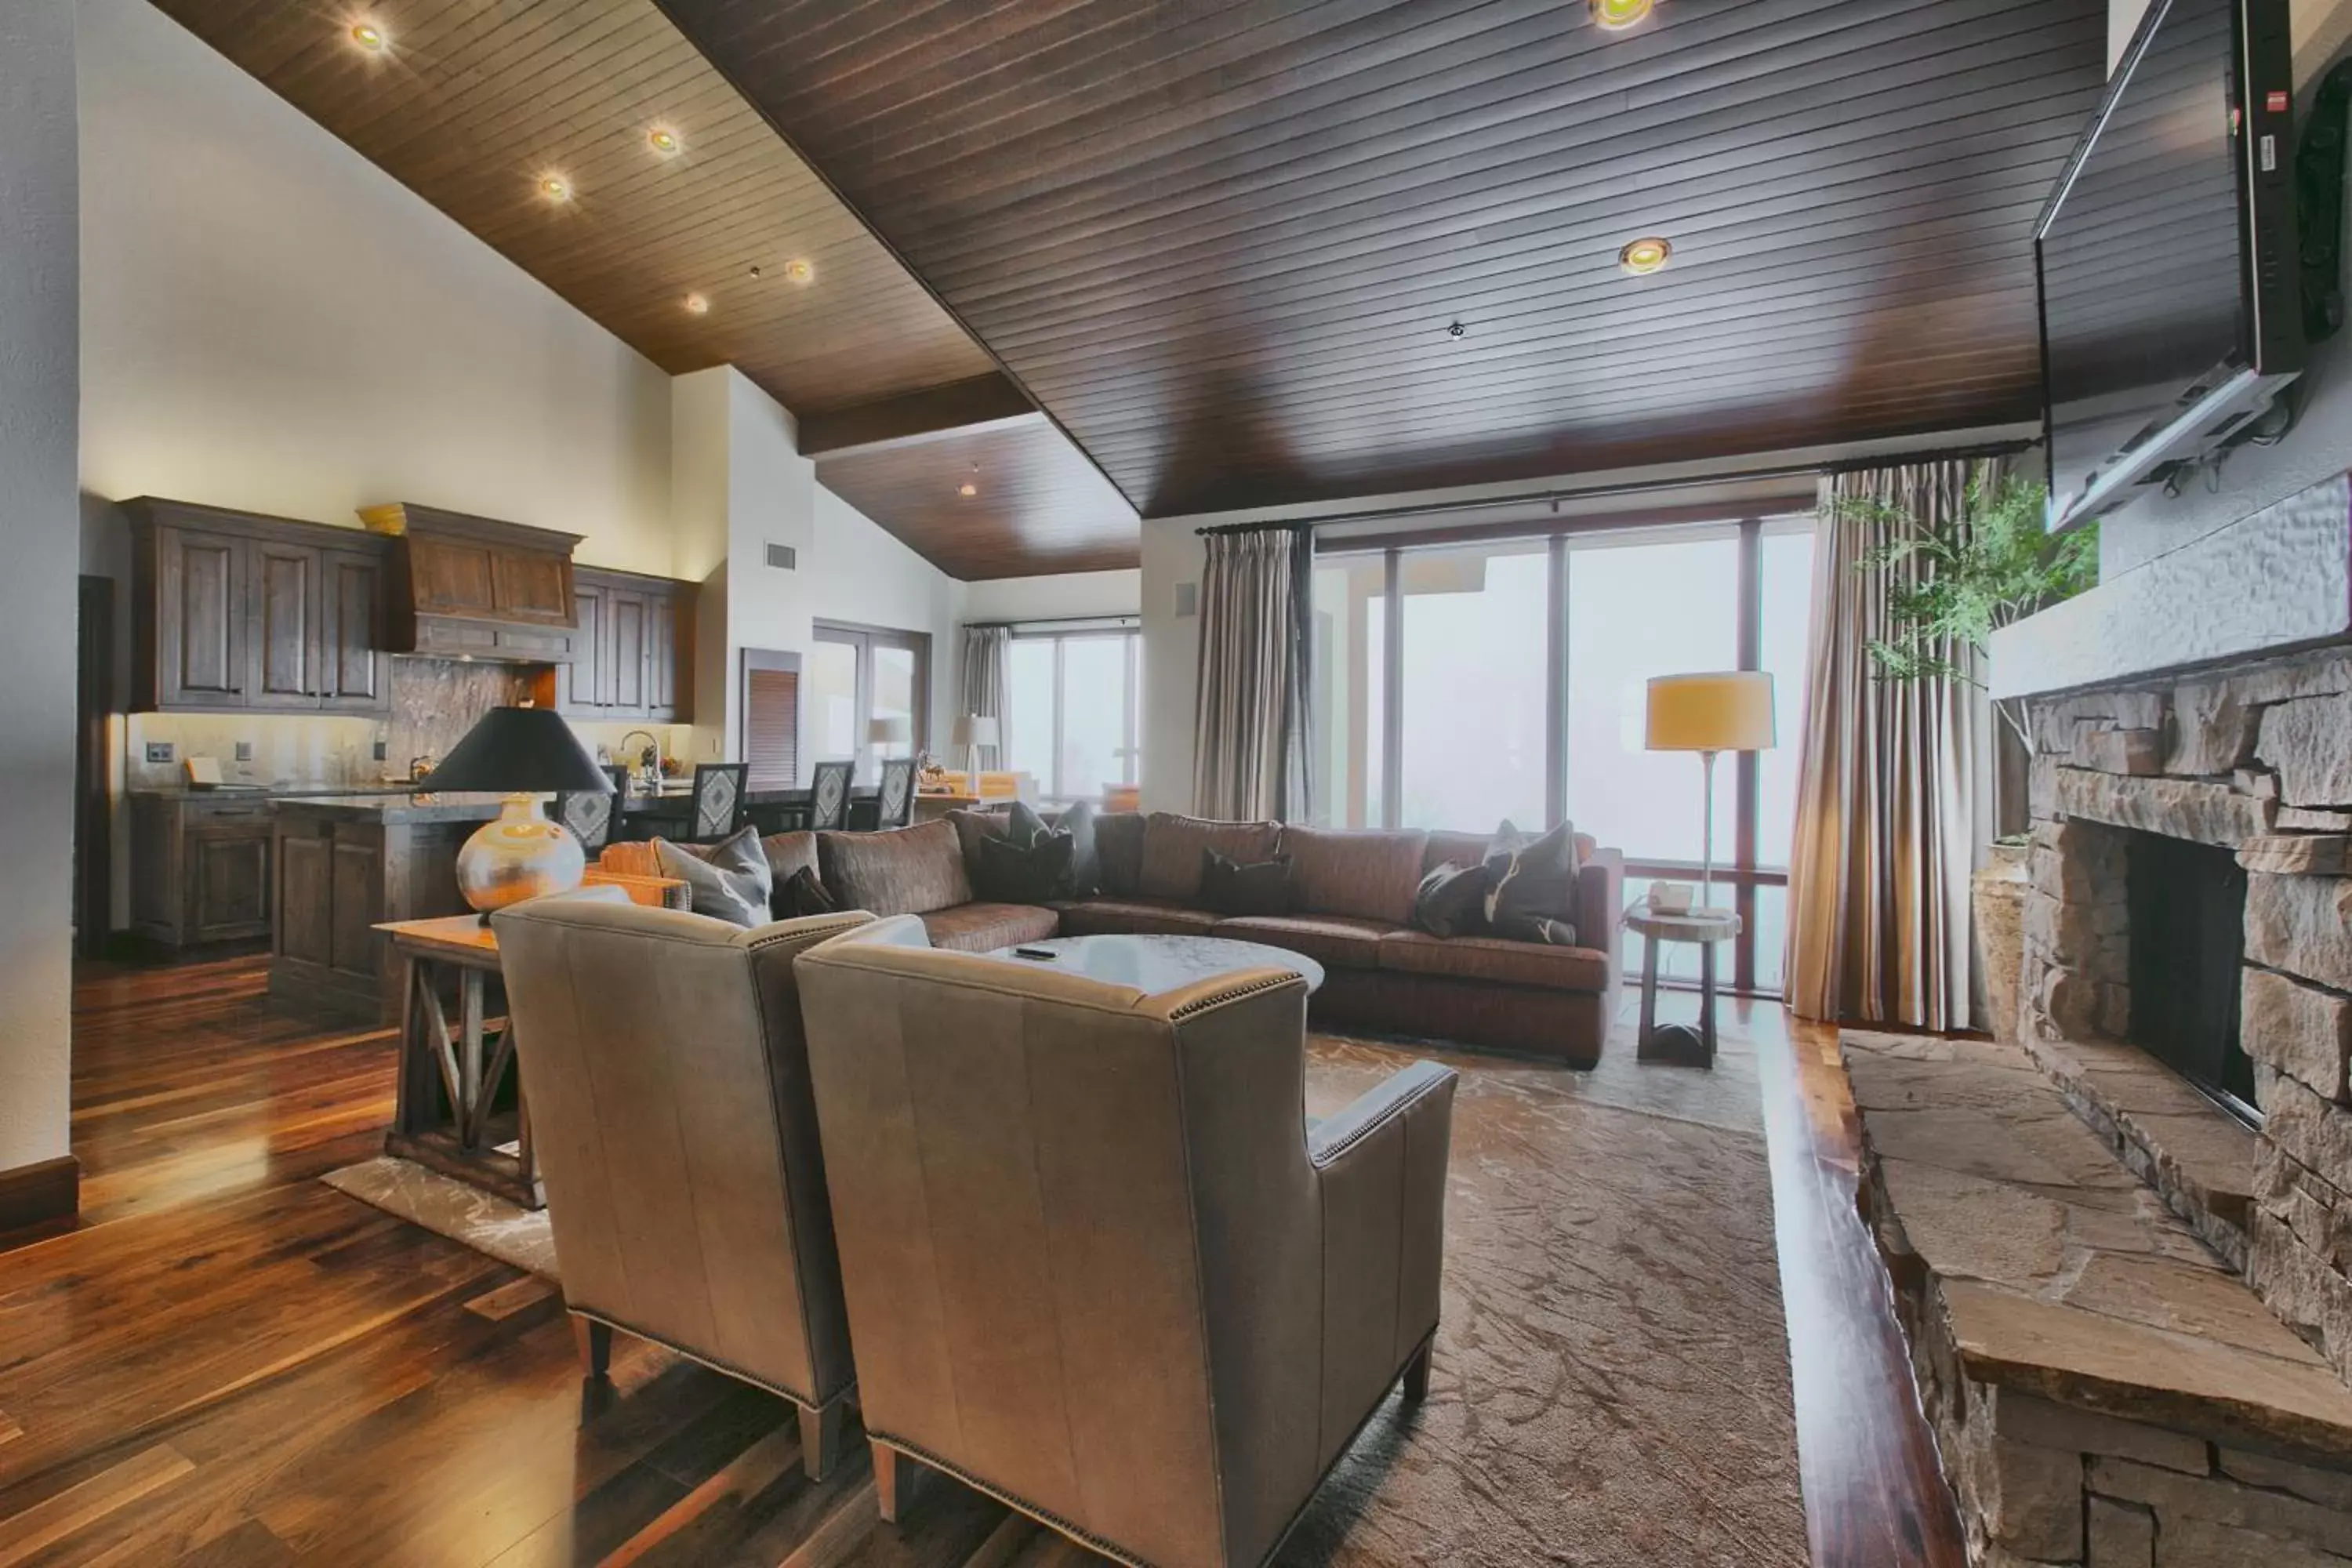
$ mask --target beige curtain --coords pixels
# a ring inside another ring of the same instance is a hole
[[[1010,628],[1000,625],[969,625],[964,627],[961,675],[962,713],[999,719],[1000,743],[977,748],[979,769],[989,772],[999,768],[1010,738],[1006,731],[1006,696],[1009,684]],[[959,754],[951,759],[953,766],[964,767],[969,759]]]
[[[1969,1026],[1973,991],[1969,882],[1988,806],[1991,718],[1981,687],[1958,679],[1888,680],[1876,676],[1866,645],[1887,638],[1886,586],[1891,575],[1926,570],[1916,558],[1865,574],[1855,563],[1895,532],[1883,523],[1836,515],[1836,497],[1871,497],[1929,523],[1959,515],[1972,465],[1946,460],[1837,474],[1822,481],[1811,620],[1790,891],[1786,993],[1792,1010],[1803,1017],[1949,1030]],[[1945,650],[1948,658],[1974,658],[1966,649]]]
[[[1221,819],[1307,821],[1311,813],[1307,704],[1313,549],[1311,530],[1291,525],[1209,531],[1201,591],[1201,638],[1196,700],[1194,811]]]

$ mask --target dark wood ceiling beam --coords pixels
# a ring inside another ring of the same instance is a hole
[[[799,426],[799,449],[804,457],[884,450],[977,431],[1049,423],[1018,385],[1000,372],[805,418]]]

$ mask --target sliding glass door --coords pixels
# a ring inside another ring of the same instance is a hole
[[[1646,682],[1654,675],[1759,668],[1775,675],[1780,747],[1717,760],[1714,816],[1715,902],[1737,906],[1748,919],[1728,977],[1748,990],[1778,991],[1812,559],[1810,519],[1583,531],[1540,538],[1321,555],[1316,567],[1314,732],[1320,765],[1316,816],[1323,824],[1492,831],[1503,819],[1527,829],[1568,821],[1628,857],[1629,901],[1657,879],[1696,879],[1705,827],[1702,763],[1692,755],[1644,749]],[[1696,971],[1696,948],[1669,947],[1670,967]]]
[[[928,707],[929,637],[926,634],[820,622],[814,627],[803,683],[811,715],[813,755],[818,760],[855,760],[854,776],[860,784],[877,780],[882,760],[919,753],[929,743]]]

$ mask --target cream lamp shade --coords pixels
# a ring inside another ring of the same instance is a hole
[[[992,715],[963,715],[955,720],[951,727],[950,744],[959,747],[994,746],[999,741],[999,721]]]
[[[1655,677],[1647,682],[1645,746],[1652,751],[1737,752],[1769,749],[1777,745],[1772,676],[1763,671],[1724,671]]]
[[[869,742],[880,746],[903,745],[910,741],[912,732],[910,721],[903,716],[876,717],[869,721],[867,735]]]

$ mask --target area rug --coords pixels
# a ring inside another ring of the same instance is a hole
[[[1590,1074],[1414,1045],[1318,1036],[1309,1041],[1308,1115],[1327,1116],[1416,1056],[1441,1059],[1463,1074],[1454,1115],[1443,1310],[1429,1400],[1411,1412],[1393,1397],[1377,1413],[1318,1493],[1281,1555],[1285,1564],[1568,1564],[1581,1568],[1763,1568],[1808,1563],[1767,1160],[1753,1052],[1728,1035],[1713,1072],[1640,1064],[1622,1031]],[[551,1279],[556,1264],[544,1217],[397,1160],[380,1159],[330,1174],[340,1190]]]

